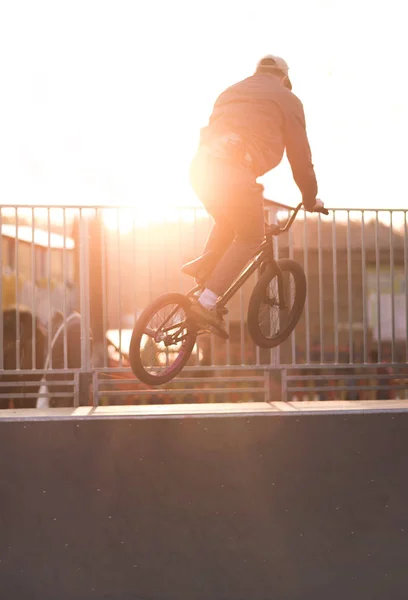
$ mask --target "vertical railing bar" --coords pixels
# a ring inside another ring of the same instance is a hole
[[[405,285],[404,289],[405,299],[405,318],[406,322],[405,327],[406,332],[405,336],[406,362],[408,361],[408,239],[407,216],[407,212],[405,209],[404,214],[404,276]]]
[[[63,208],[63,272],[63,307],[64,329],[63,351],[64,353],[64,369],[68,368],[68,359],[67,336],[67,285],[68,281],[67,266],[67,257],[66,234],[66,210],[67,209]]]
[[[348,299],[348,306],[349,328],[348,342],[349,348],[349,363],[352,364],[354,360],[353,345],[353,306],[352,283],[352,273],[351,250],[351,241],[350,237],[351,233],[350,228],[350,212],[348,209],[347,214],[347,277]]]
[[[390,213],[389,239],[390,248],[389,261],[390,259],[391,282],[391,359],[394,364],[395,360],[395,302],[394,285],[395,281],[394,262],[393,230],[393,212],[391,209]]]
[[[0,370],[3,370],[4,366],[4,350],[3,327],[3,312],[5,308],[3,304],[3,276],[4,272],[3,263],[3,246],[2,223],[3,217],[2,212],[2,208],[0,205],[0,310]]]
[[[121,293],[121,254],[120,231],[120,207],[116,207],[117,227],[116,233],[117,243],[117,290],[118,312],[118,325],[119,343],[118,341],[119,349],[119,364],[121,368],[123,365],[122,342],[122,316]]]
[[[281,376],[282,388],[281,386],[282,392],[282,401],[287,403],[288,399],[288,384],[287,369],[282,369],[281,372]]]
[[[309,306],[309,302],[308,295],[306,295],[305,308],[304,307],[305,315],[306,351],[306,364],[310,364],[310,327]],[[303,229],[304,255],[304,269],[307,285],[309,285],[308,255],[308,227],[307,222],[306,211],[304,211],[304,225]]]
[[[183,260],[182,249],[182,213],[181,209],[178,213],[178,238],[179,242],[178,247],[178,251],[179,257],[178,264],[182,265]],[[182,292],[183,288],[183,277],[181,269],[179,269],[179,291]]]
[[[276,366],[279,364],[280,358],[280,346],[270,349],[270,364]],[[279,261],[279,250],[278,237],[274,236],[272,239],[273,248],[273,252],[276,260]],[[268,214],[268,224],[277,224],[278,222],[277,215],[277,211],[270,211]]]
[[[165,292],[169,292],[169,282],[168,278],[169,268],[169,257],[170,253],[167,250],[169,246],[162,247],[160,254],[162,258],[164,254],[163,264],[164,272],[164,280]],[[165,224],[164,230],[166,233],[169,231],[169,227],[168,223],[169,217],[168,213],[164,213],[164,226]],[[163,234],[161,238],[162,243],[167,245],[167,241]]]
[[[268,369],[264,369],[264,400],[267,404],[271,399],[271,395],[270,388],[271,388],[270,381],[270,372]]]
[[[47,275],[48,273],[47,282],[48,306],[48,343],[49,365],[49,369],[53,369],[52,360],[51,344],[52,340],[52,322],[51,281],[51,222],[50,207],[47,207],[47,232],[48,236],[47,243]]]
[[[136,254],[137,256],[136,247],[136,211],[135,206],[132,211],[132,272],[132,299],[133,307],[134,323],[136,322],[137,316],[137,295],[136,286],[137,276],[136,272],[137,268]]]
[[[365,236],[365,214],[363,209],[361,212],[361,221],[362,225],[361,234],[362,258],[362,300],[363,322],[363,362],[366,363],[368,362],[367,349],[367,317],[366,294],[366,259]]]
[[[16,369],[19,370],[20,368],[21,345],[20,336],[20,318],[19,295],[19,218],[18,209],[19,208],[15,207],[15,223],[16,221],[15,230],[15,262],[14,266],[15,270],[15,293],[16,315]]]
[[[148,293],[149,303],[153,300],[152,292],[152,276],[151,253],[151,245],[150,241],[152,236],[148,234],[146,237],[147,253],[147,260],[148,282]],[[150,232],[151,230],[151,216],[149,213],[148,218],[148,227],[147,231]]]
[[[323,364],[324,360],[324,333],[323,329],[324,327],[323,318],[324,314],[323,295],[323,270],[322,257],[321,234],[321,213],[319,213],[318,216],[317,240],[318,248],[318,274],[319,296],[319,331],[320,337],[319,341],[320,345],[320,364]]]
[[[193,242],[194,256],[197,256],[197,212],[193,207]],[[196,358],[195,362],[198,367],[200,363],[200,346],[199,337],[197,337],[196,340]]]
[[[101,219],[101,265],[102,274],[101,272],[102,296],[102,310],[103,332],[103,366],[107,367],[107,296],[106,273],[107,266],[106,255],[106,231],[104,219],[104,215],[102,212]]]
[[[241,361],[241,365],[245,365],[245,357],[244,340],[245,336],[244,323],[245,318],[244,311],[243,292],[243,288],[241,287],[239,291],[240,305],[240,347]]]
[[[214,334],[210,334],[210,346],[211,362],[211,366],[215,366],[216,365],[215,358],[215,338]]]
[[[260,364],[260,350],[259,346],[256,345],[255,348],[255,357],[256,365],[259,366]]]
[[[291,354],[292,364],[296,364],[296,327],[291,334],[290,338],[291,340]],[[289,258],[293,260],[294,256],[293,241],[293,233],[292,229],[293,228],[289,229],[289,236],[288,240],[289,248]]]
[[[226,359],[227,365],[231,365],[231,342],[230,337],[229,337],[226,342]],[[228,332],[231,337],[230,322],[230,317],[229,313],[227,313],[226,318],[226,323]]]
[[[231,344],[230,339],[229,337],[227,341],[226,339],[226,357],[227,363],[226,363],[229,367],[231,364]],[[228,332],[230,333],[230,316],[228,312],[225,317]]]
[[[273,224],[275,219],[274,218],[276,213],[273,209],[267,211],[267,223],[269,224]],[[278,258],[276,254],[277,243],[277,239],[276,237],[271,239],[273,253],[275,257],[276,261]],[[272,365],[274,361],[274,356],[273,349],[269,349],[269,365]],[[270,282],[269,287],[271,284]]]
[[[92,373],[92,386],[93,394],[92,403],[94,408],[97,408],[99,405],[99,384],[98,373],[95,369]]]
[[[256,365],[260,366],[260,347],[257,345],[255,345],[255,357]],[[258,270],[254,272],[253,277],[253,285],[251,289],[253,290],[259,278],[259,270]],[[251,343],[253,343],[252,339],[250,338]]]
[[[86,281],[85,279],[86,287],[86,303],[85,307],[86,331],[86,366],[88,372],[92,365],[90,337],[91,326],[90,325],[90,285],[89,277],[90,271],[90,255],[89,232],[89,223],[87,219],[86,224],[86,243],[85,248],[86,272]],[[92,217],[95,218],[95,209]]]
[[[36,328],[37,319],[36,302],[35,304],[36,280],[35,269],[36,265],[35,256],[35,210],[33,206],[31,209],[31,309],[33,317],[32,324],[32,368],[35,369],[37,368],[36,355],[36,346],[37,326]],[[44,365],[40,365],[41,368]]]
[[[215,366],[215,337],[212,333],[210,336],[210,356],[211,366]],[[208,224],[208,226],[207,239],[213,226],[214,222],[211,217],[210,219],[209,217]],[[180,238],[181,240],[181,235]]]
[[[80,374],[78,371],[74,373],[74,408],[80,407],[79,406],[79,390],[80,392],[79,385],[79,380]],[[81,326],[82,328],[82,324],[81,322]]]
[[[255,346],[255,359],[256,365],[260,365],[260,347],[256,345]],[[253,285],[251,289],[251,293],[254,288],[256,284],[259,279],[259,269],[258,269],[254,272],[253,277]],[[250,339],[249,337],[250,343],[254,343],[251,337]]]
[[[79,209],[79,265],[80,291],[81,337],[81,369],[85,371],[87,363],[87,355],[86,330],[85,332],[86,325],[84,317],[86,309],[87,298],[86,281],[86,268],[85,245],[87,242],[87,232],[86,223],[83,216],[83,210],[81,206]],[[79,393],[79,378],[78,380],[78,395]],[[78,396],[78,403],[79,401],[79,394]]]
[[[334,320],[334,342],[335,364],[339,364],[339,350],[338,346],[339,342],[338,327],[338,292],[337,269],[337,250],[336,227],[336,212],[334,209],[333,213],[332,228],[332,243],[333,265],[333,288]]]
[[[380,363],[382,359],[381,336],[381,297],[380,274],[380,260],[379,237],[379,213],[380,212],[376,211],[375,232],[375,249],[376,271],[377,293],[377,325],[378,345],[377,343],[378,351],[378,362]]]

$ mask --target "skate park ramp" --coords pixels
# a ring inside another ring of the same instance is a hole
[[[56,600],[282,600],[407,599],[408,563],[408,414],[404,403],[345,403],[341,405],[277,405],[149,407],[54,409],[39,411],[3,411],[0,420],[0,505],[1,525],[0,548],[1,598]]]

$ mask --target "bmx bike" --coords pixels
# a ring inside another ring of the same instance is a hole
[[[273,243],[273,238],[282,234],[289,230],[302,206],[302,202],[295,208],[265,200],[265,207],[269,206],[285,208],[292,212],[284,226],[270,225],[266,227],[265,239],[251,260],[223,295],[217,299],[216,309],[221,314],[227,314],[226,304],[255,271],[259,269],[259,278],[253,289],[248,306],[247,323],[248,331],[255,344],[262,348],[274,348],[287,339],[300,319],[306,299],[306,276],[300,264],[289,258],[275,259]],[[212,331],[208,329],[202,329],[189,318],[189,309],[191,304],[205,287],[205,281],[214,266],[214,258],[211,252],[207,253],[183,267],[182,271],[195,277],[197,285],[185,294],[179,293],[165,293],[149,304],[142,312],[136,322],[132,333],[129,352],[129,361],[134,375],[148,385],[161,385],[170,381],[181,371],[188,361],[193,351],[197,336]],[[323,207],[317,211],[326,215],[330,212]]]

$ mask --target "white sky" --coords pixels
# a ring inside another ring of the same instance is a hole
[[[94,204],[117,203],[145,205],[190,203],[194,200],[188,184],[188,168],[201,126],[205,125],[216,96],[228,85],[251,73],[259,57],[266,53],[280,54],[289,61],[294,90],[304,103],[311,145],[322,198],[328,206],[407,207],[408,111],[406,3],[401,0],[283,0],[276,2],[269,0],[145,0],[0,0],[0,203],[49,204]],[[267,196],[289,203],[297,203],[299,196],[286,161],[265,179]]]

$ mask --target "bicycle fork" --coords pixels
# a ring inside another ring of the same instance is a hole
[[[285,310],[287,307],[284,282],[283,279],[283,273],[280,267],[278,262],[273,258],[267,262],[266,268],[270,270],[271,274],[276,274],[278,282],[278,301],[277,303],[279,310]]]

